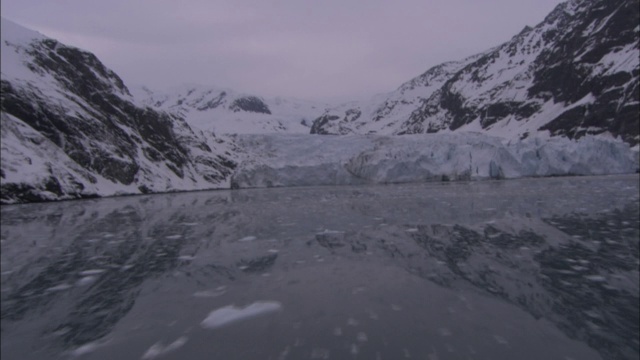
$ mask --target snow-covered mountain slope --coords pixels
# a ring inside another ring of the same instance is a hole
[[[397,90],[382,98],[375,98],[367,103],[346,105],[329,110],[313,122],[312,133],[327,134],[371,133],[386,134],[430,133],[444,131],[480,131],[512,139],[525,137],[541,132],[573,138],[579,138],[588,134],[608,134],[622,139],[633,146],[639,143],[640,94],[639,90],[640,20],[638,0],[570,0],[561,4],[534,28],[526,27],[509,41],[497,47],[459,62],[446,63],[435,67],[406,83]]]
[[[576,141],[560,137],[550,139],[533,137],[522,140],[508,140],[479,133],[464,132],[443,134],[416,134],[401,136],[377,135],[315,136],[292,134],[250,135],[237,135],[234,142],[247,153],[231,178],[231,188],[376,184],[460,180],[472,180],[574,175],[594,175],[638,172],[638,153],[630,149],[628,144],[610,139],[587,136]]]
[[[1,39],[1,120],[2,128],[1,199],[3,203],[113,195],[226,187],[229,173],[234,164],[224,153],[227,145],[212,137],[193,129],[179,116],[136,105],[124,83],[115,73],[105,67],[93,54],[65,45],[2,18]]]
[[[239,93],[230,89],[225,89],[193,85],[185,85],[162,92],[153,91],[146,87],[136,87],[130,88],[134,95],[142,104],[176,114],[185,119],[190,126],[206,131],[211,131],[217,134],[286,133],[309,133],[313,120],[322,114],[330,105],[297,99],[279,97],[268,99],[258,96]]]

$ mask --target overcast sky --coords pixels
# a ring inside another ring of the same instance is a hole
[[[61,41],[93,52],[128,84],[141,84],[160,89],[187,83],[226,87],[263,96],[291,96],[308,99],[329,100],[357,98],[393,90],[409,79],[444,61],[457,60],[505,42],[527,25],[534,26],[541,21],[561,0],[358,0],[193,0],[184,2],[172,0],[1,0],[2,16]]]

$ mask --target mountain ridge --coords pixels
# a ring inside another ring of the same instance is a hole
[[[185,84],[165,91],[155,91],[145,87],[138,87],[132,88],[134,95],[143,105],[152,107],[184,117],[191,126],[204,131],[211,131],[217,134],[246,133],[277,133],[281,132],[296,133],[309,133],[312,121],[327,108],[329,104],[300,99],[279,97],[267,98],[258,95],[235,91],[234,89],[211,86]]]

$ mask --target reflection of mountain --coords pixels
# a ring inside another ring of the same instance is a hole
[[[554,323],[571,338],[584,341],[606,358],[615,359],[637,357],[640,316],[638,306],[638,239],[640,235],[639,206],[633,205],[592,216],[574,213],[549,218],[542,221],[525,217],[508,218],[500,222],[477,226],[436,224],[349,233],[319,234],[315,238],[318,244],[341,256],[350,251],[359,255],[365,250],[381,253],[412,273],[446,287],[463,288],[470,286],[484,293],[501,298],[524,309],[536,318],[546,318]]]
[[[31,317],[43,310],[52,314],[53,321],[48,321],[47,330],[59,336],[65,348],[75,347],[101,338],[109,333],[115,325],[133,306],[142,283],[151,278],[158,277],[179,266],[181,251],[193,246],[195,235],[193,226],[188,226],[190,217],[175,211],[158,211],[147,217],[158,203],[152,200],[141,198],[136,206],[124,206],[118,209],[99,209],[85,214],[83,221],[77,222],[75,234],[62,251],[51,258],[40,252],[36,262],[36,271],[27,263],[15,274],[3,279],[3,284],[13,288],[7,293],[3,293],[2,304],[2,320],[12,322]],[[55,229],[63,229],[70,219],[63,216],[57,216],[48,224],[55,239]],[[210,214],[209,219],[215,224],[219,214]],[[36,216],[28,220],[36,222],[42,219]],[[62,304],[69,301],[71,305]]]
[[[45,267],[30,281],[9,294],[3,302],[2,318],[14,321],[19,320],[39,307],[60,308],[54,301],[63,298],[64,284],[71,287],[83,281],[88,282],[86,286],[71,290],[74,295],[73,304],[60,325],[52,325],[52,331],[59,334],[66,347],[77,346],[100,338],[110,332],[112,327],[132,308],[137,294],[137,289],[144,280],[161,274],[175,267],[180,250],[186,243],[164,238],[164,234],[185,230],[157,224],[145,232],[139,230],[143,220],[136,212],[125,214],[114,212],[93,223],[86,223],[84,231],[80,232],[63,253]],[[94,229],[116,226],[122,230],[117,234],[98,234]],[[94,269],[97,275],[90,275]],[[83,277],[82,271],[88,271]],[[155,239],[150,242],[147,238]]]

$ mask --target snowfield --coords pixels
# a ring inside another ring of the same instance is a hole
[[[237,135],[232,138],[237,146],[245,151],[238,167],[231,178],[231,188],[239,188],[396,183],[433,181],[474,180],[573,175],[594,175],[632,173],[638,170],[638,152],[631,149],[628,144],[600,137],[585,137],[575,141],[564,138],[550,138],[534,137],[521,140],[509,140],[477,133],[450,133],[395,136],[366,135],[324,136],[285,134],[257,135]]]

